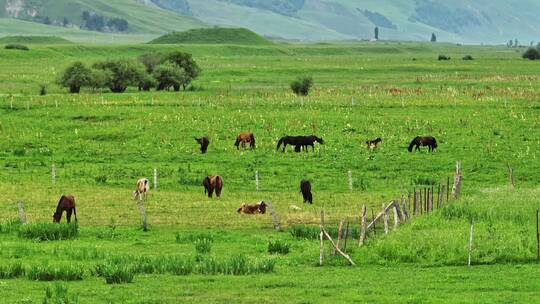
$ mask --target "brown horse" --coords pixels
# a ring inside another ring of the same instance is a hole
[[[53,222],[58,223],[60,222],[63,212],[66,211],[67,224],[68,223],[70,223],[71,219],[72,211],[75,217],[75,221],[77,222],[76,208],[75,204],[75,200],[74,196],[70,195],[62,195],[58,203],[56,211],[53,216]]]
[[[377,147],[380,142],[382,142],[382,140],[380,137],[373,140],[370,140],[366,141],[366,142],[368,149],[373,150]]]
[[[437,142],[435,138],[431,136],[423,136],[425,137],[416,136],[411,142],[408,148],[408,151],[411,152],[413,151],[413,147],[417,146],[415,150],[420,150],[420,146],[428,146],[428,151],[434,151],[438,147]]]
[[[244,149],[247,142],[248,143],[249,143],[251,149],[255,149],[255,138],[253,133],[249,132],[250,133],[240,133],[237,137],[235,142],[235,146],[239,149],[240,143]]]
[[[300,189],[303,196],[304,203],[308,202],[308,203],[312,204],[313,202],[313,200],[311,190],[311,185],[309,181],[307,180],[302,180],[300,184]]]
[[[251,214],[257,214],[257,213],[261,214],[265,214],[266,210],[266,205],[264,201],[259,202],[261,203],[255,204],[247,204],[243,203],[237,211],[238,213]]]
[[[200,146],[201,153],[204,154],[207,152],[207,149],[210,143],[210,142],[207,136],[205,136],[201,138],[194,138]]]
[[[223,179],[218,175],[215,176],[207,176],[203,181],[203,185],[205,189],[205,194],[208,194],[208,197],[211,198],[215,190],[216,195],[218,198],[220,197],[223,185]]]

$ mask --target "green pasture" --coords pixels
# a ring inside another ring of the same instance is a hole
[[[17,261],[28,271],[43,264],[82,269],[83,280],[62,283],[84,303],[173,303],[184,302],[311,303],[342,302],[377,303],[489,303],[540,302],[536,259],[535,212],[538,207],[540,101],[538,63],[521,59],[520,53],[501,47],[406,43],[243,46],[231,45],[148,45],[104,46],[76,45],[30,45],[30,51],[0,50],[0,267]],[[133,58],[146,52],[165,52],[174,50],[189,51],[204,70],[190,92],[137,92],[135,87],[122,94],[87,90],[71,96],[54,81],[66,66],[77,59],[89,64],[107,58]],[[319,250],[317,239],[293,237],[289,230],[303,224],[318,229],[319,212],[324,209],[328,226],[334,229],[342,218],[349,222],[351,230],[357,230],[361,205],[367,204],[369,218],[383,203],[406,195],[414,189],[443,185],[452,180],[456,160],[462,161],[463,196],[428,215],[418,216],[384,237],[381,227],[369,235],[367,245],[358,249],[357,240],[348,239],[347,250],[358,265],[350,268],[342,258],[328,256],[324,267],[317,266]],[[109,285],[94,270],[101,261],[122,257],[138,262],[143,256],[156,261],[169,258],[198,259],[194,243],[199,236],[212,236],[210,257],[220,260],[244,254],[248,259],[275,262],[273,272],[242,275],[204,274],[175,275],[162,270],[136,273],[132,283]],[[58,200],[63,193],[76,195],[79,226],[77,238],[61,241],[37,241],[23,237],[17,224],[8,225],[17,215],[17,201],[23,201],[29,223],[50,222]],[[22,274],[14,278],[0,278],[0,292],[8,303],[41,303],[47,287],[55,283],[35,281]],[[158,171],[158,190],[152,189],[145,206],[151,230],[141,231],[139,209],[130,196],[139,177],[153,178],[153,169]],[[276,151],[276,142],[283,135],[317,134],[326,144],[315,146],[315,152]],[[250,216],[235,213],[240,204],[262,201],[272,201],[281,222],[282,232],[274,231],[270,214]],[[225,181],[221,199],[205,198],[201,184],[204,176],[218,173]],[[406,151],[409,143],[417,135],[434,135],[440,144],[436,153]],[[287,85],[302,74],[312,76],[316,85],[308,97],[293,96]],[[233,146],[237,133],[252,130],[258,142],[254,151]],[[304,178],[312,180],[314,205],[303,205],[298,183]],[[466,267],[470,219],[477,223],[472,268]],[[285,241],[291,248],[287,255],[268,254],[268,241]],[[201,155],[193,136],[208,135],[211,141],[207,155]],[[378,137],[384,140],[375,152],[367,150],[364,141]],[[513,167],[517,189],[511,189],[507,166]],[[348,170],[353,176],[353,192],[348,189]],[[47,96],[38,96],[41,84],[47,85]],[[451,61],[437,61],[439,53],[452,57]],[[255,172],[259,173],[260,189],[255,190]],[[474,61],[460,60],[465,55],[473,55]]]

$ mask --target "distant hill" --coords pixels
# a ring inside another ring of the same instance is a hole
[[[71,44],[72,42],[66,39],[60,37],[54,36],[8,36],[0,38],[0,44],[16,43],[25,44]]]
[[[249,30],[241,28],[202,28],[200,29],[193,29],[182,32],[173,32],[162,36],[151,41],[150,44],[229,44],[252,45],[261,45],[272,43],[255,33]]]

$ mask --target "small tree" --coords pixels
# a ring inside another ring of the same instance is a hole
[[[175,91],[179,91],[180,87],[184,80],[186,76],[184,72],[175,65],[171,63],[166,62],[166,63],[161,64],[155,68],[153,75],[157,83],[156,89],[159,91],[164,90],[169,90],[172,86]]]
[[[307,77],[303,76],[305,77],[300,77],[293,81],[290,86],[292,91],[297,95],[300,96],[306,96],[308,95],[310,90],[313,85],[313,81],[312,77]]]
[[[145,68],[141,63],[134,60],[122,59],[115,60],[110,60],[94,64],[94,68],[106,71],[110,73],[106,82],[111,91],[117,93],[121,93],[125,91],[128,86],[138,86],[145,74]]]
[[[377,27],[375,27],[374,32],[374,37],[377,41],[379,38],[379,28]]]
[[[529,48],[523,53],[522,57],[525,59],[535,60],[539,60],[540,58],[540,52],[538,49],[534,48]]]
[[[184,91],[188,85],[195,79],[199,76],[200,72],[200,68],[189,53],[185,53],[177,51],[169,54],[164,57],[162,61],[163,63],[167,62],[172,63],[179,69],[183,70],[183,74],[182,80],[179,84],[183,87]]]
[[[92,71],[88,68],[81,62],[75,62],[66,69],[61,76],[57,82],[60,86],[65,87],[70,89],[70,93],[79,93],[81,87],[87,85],[91,82],[92,78]]]
[[[437,38],[435,34],[436,33],[432,33],[430,41],[433,42],[437,42]]]
[[[151,74],[153,73],[156,66],[157,66],[161,63],[163,59],[161,54],[157,53],[146,53],[141,55],[136,59],[140,62],[145,66],[147,73]]]

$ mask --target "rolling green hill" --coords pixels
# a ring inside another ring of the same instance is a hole
[[[157,38],[150,42],[152,44],[183,44],[187,43],[200,44],[227,44],[250,45],[261,45],[270,44],[269,41],[249,30],[240,28],[202,28],[200,29],[193,29],[183,32],[173,32]]]
[[[60,37],[54,36],[8,36],[0,38],[0,44],[14,43],[35,44],[71,44],[72,42],[66,39]]]

